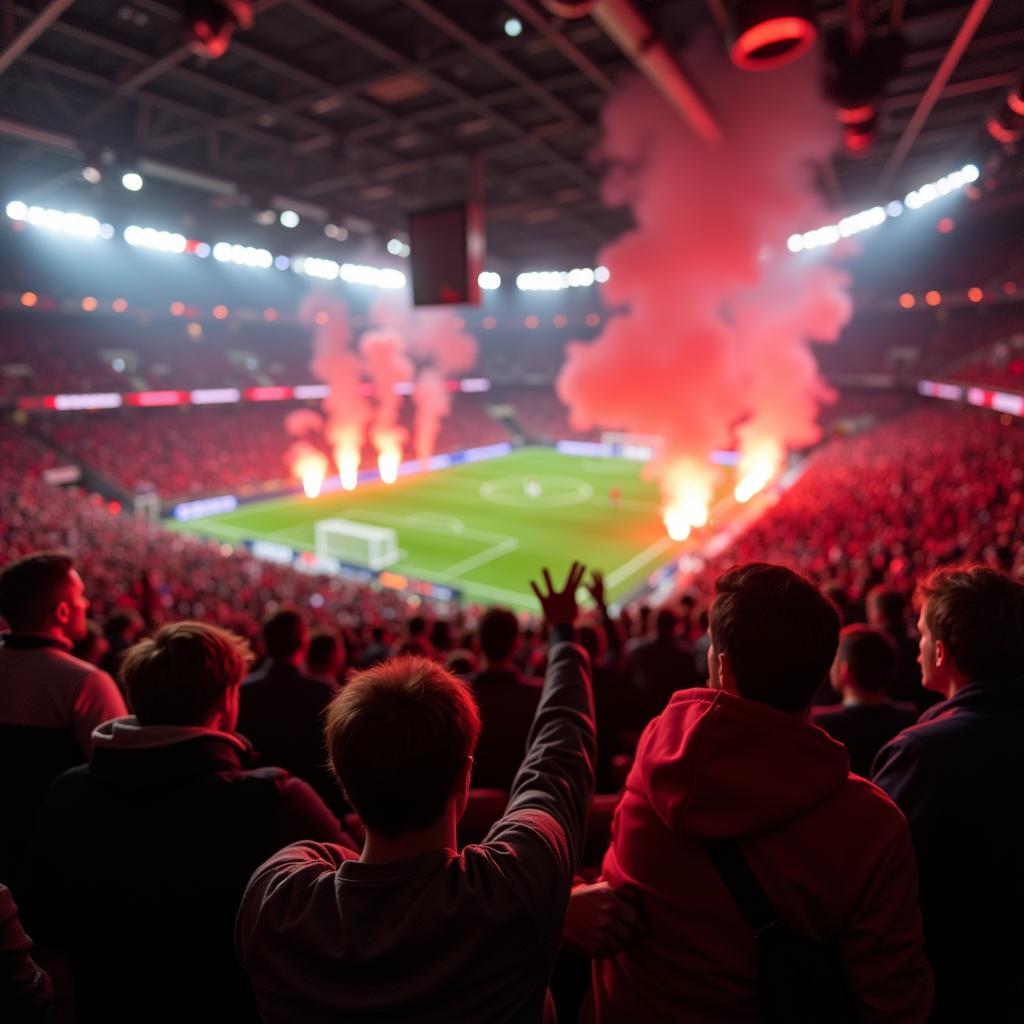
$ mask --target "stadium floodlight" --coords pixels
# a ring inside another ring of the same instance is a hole
[[[261,269],[268,269],[273,265],[274,257],[268,250],[229,242],[217,242],[212,249],[212,256],[219,262],[228,262],[236,265]]]
[[[93,165],[87,165],[82,168],[81,174],[84,180],[91,184],[98,184],[102,179],[102,171],[97,167]]]
[[[411,251],[410,246],[399,238],[391,238],[386,245],[387,252],[392,255],[404,258],[409,256]]]
[[[294,228],[298,226],[300,222],[299,214],[292,210],[287,209],[280,212],[279,219],[280,224],[287,228]]]
[[[478,283],[481,289],[488,290],[495,290],[499,288],[501,284],[501,278],[498,273],[491,271],[482,271],[478,277]]]
[[[18,222],[24,222],[36,227],[58,232],[85,239],[107,236],[97,218],[73,212],[69,212],[36,206],[28,206],[23,202],[15,200],[7,204],[6,211],[9,218]]]
[[[606,283],[610,278],[610,272],[606,266],[599,266],[594,269],[594,280],[598,283]]]
[[[602,283],[609,278],[607,268],[597,268],[603,272],[599,277],[597,270],[589,268],[574,268],[569,271],[537,271],[520,273],[516,279],[516,286],[521,290],[560,291],[568,288],[589,287],[596,282]]]
[[[841,239],[878,226],[888,219],[899,216],[906,210],[915,211],[977,180],[981,173],[975,165],[969,163],[962,168],[908,193],[902,202],[893,199],[885,207],[875,206],[844,218],[837,223],[789,236],[786,246],[790,252],[796,253],[834,244]]]
[[[523,30],[522,22],[518,18],[510,17],[506,19],[503,27],[506,35],[512,38],[520,36]]]
[[[127,172],[122,175],[122,184],[125,189],[135,192],[140,191],[143,187],[144,181],[141,175],[136,172]]]
[[[135,225],[130,225],[124,229],[123,236],[126,243],[134,247],[140,247],[152,250],[179,254],[185,252],[187,241],[184,236],[179,233],[160,230],[148,227],[142,227]]]

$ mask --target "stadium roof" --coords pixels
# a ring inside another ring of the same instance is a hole
[[[353,236],[403,234],[405,213],[464,198],[476,156],[482,157],[491,265],[508,267],[591,265],[596,248],[622,228],[623,214],[602,208],[592,154],[602,102],[631,62],[593,18],[559,21],[534,0],[254,0],[255,21],[217,61],[195,56],[179,30],[179,7],[161,0],[3,0],[0,10],[0,177],[11,194],[40,204],[89,186],[80,179],[83,163],[109,166],[103,199],[111,217],[127,198],[118,185],[122,168],[146,172],[148,221],[183,230],[182,218],[231,227],[234,238],[259,237],[252,215],[263,209],[295,209],[304,217],[301,229],[321,237],[324,223],[340,224]],[[896,19],[909,43],[901,70],[884,86],[879,139],[861,157],[837,156],[821,177],[835,204],[850,207],[878,201],[879,182],[888,179],[894,195],[974,158],[987,138],[984,124],[1019,78],[1024,37],[1024,5],[1014,0],[892,0],[891,4],[818,2],[819,26],[828,30],[873,9],[878,30]],[[674,50],[697,29],[720,21],[724,0],[636,1],[661,39]],[[511,37],[503,27],[510,16],[521,21],[522,33]],[[964,27],[987,7],[973,35]]]

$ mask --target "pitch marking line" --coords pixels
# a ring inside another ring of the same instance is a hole
[[[444,575],[453,577],[460,576],[468,572],[518,549],[520,543],[517,539],[510,537],[505,540],[442,570]]]
[[[661,554],[674,543],[669,537],[665,536],[606,576],[606,583],[614,587],[626,579],[642,566],[648,563]]]

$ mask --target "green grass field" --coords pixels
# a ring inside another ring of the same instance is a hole
[[[561,455],[547,448],[520,449],[504,457],[400,479],[394,486],[366,483],[353,492],[332,492],[312,501],[298,496],[249,504],[233,512],[184,524],[168,522],[169,527],[232,541],[263,539],[285,544],[299,550],[314,550],[314,523],[321,519],[340,518],[395,528],[402,557],[388,571],[452,586],[470,600],[536,610],[536,600],[527,583],[546,564],[557,577],[575,558],[605,573],[610,600],[629,594],[654,570],[683,549],[668,539],[660,520],[657,488],[641,479],[642,466],[635,462]],[[526,486],[531,480],[540,486],[540,494],[527,495]],[[622,495],[614,508],[608,492],[616,487]]]

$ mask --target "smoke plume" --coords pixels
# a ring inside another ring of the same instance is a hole
[[[611,273],[602,295],[612,311],[594,342],[571,342],[556,388],[576,429],[600,427],[661,436],[665,441],[648,471],[660,484],[670,533],[680,538],[705,522],[716,476],[707,456],[712,449],[739,443],[742,473],[752,494],[778,471],[787,447],[815,440],[818,405],[828,397],[808,343],[834,340],[851,313],[843,274],[786,252],[788,234],[829,220],[814,186],[814,165],[825,161],[836,147],[839,129],[819,87],[819,66],[812,54],[781,70],[757,75],[735,70],[726,60],[719,40],[704,38],[692,45],[684,60],[713,102],[726,139],[716,146],[699,139],[649,84],[638,78],[630,79],[605,108],[601,154],[607,164],[603,192],[607,205],[629,207],[635,226],[601,252],[600,261]]]

